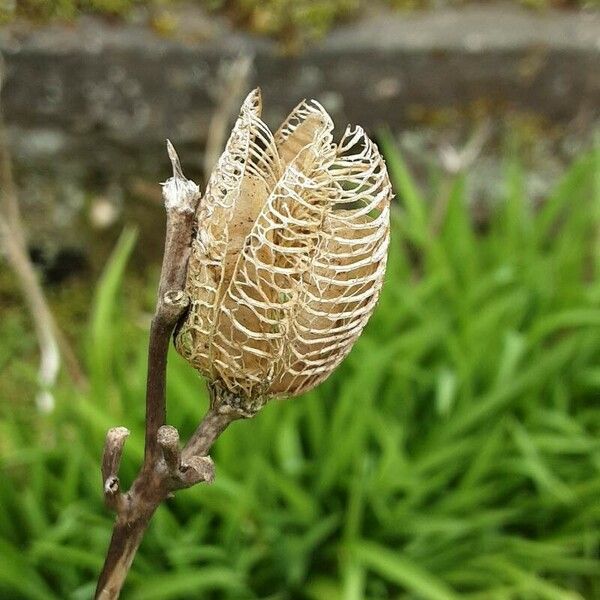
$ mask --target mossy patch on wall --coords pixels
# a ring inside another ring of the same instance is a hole
[[[288,47],[295,49],[307,41],[318,39],[338,23],[358,17],[374,4],[366,0],[192,0],[189,4],[195,4],[210,12],[224,15],[234,24],[257,34],[275,38]],[[81,14],[98,14],[113,18],[127,18],[135,8],[149,11],[149,23],[159,25],[155,28],[164,33],[162,24],[166,21],[170,11],[182,4],[182,0],[57,0],[50,2],[43,0],[4,0],[0,6],[0,23],[10,21],[17,17],[24,17],[35,21],[60,20],[70,20]],[[446,6],[457,6],[476,3],[481,0],[379,0],[373,5],[403,10],[408,10]],[[551,7],[564,8],[600,8],[600,0],[512,0],[512,2],[536,9]]]

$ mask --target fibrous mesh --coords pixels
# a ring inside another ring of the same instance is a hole
[[[186,289],[192,306],[175,339],[177,350],[201,373],[249,407],[274,396],[293,396],[307,391],[325,379],[346,356],[371,315],[383,282],[389,237],[389,204],[392,194],[385,164],[377,148],[360,127],[348,128],[337,146],[332,140],[333,122],[317,102],[301,102],[273,136],[261,119],[260,91],[254,90],[245,101],[224,152],[210,178],[204,198],[197,214],[197,230],[189,265]]]

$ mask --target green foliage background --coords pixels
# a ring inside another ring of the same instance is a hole
[[[522,168],[517,159],[508,159],[496,209],[483,229],[474,227],[468,205],[469,174],[450,177],[435,172],[426,192],[417,187],[388,136],[381,139],[398,199],[393,212],[393,234],[386,285],[376,313],[348,359],[324,385],[301,399],[272,403],[251,421],[234,423],[215,446],[216,483],[182,492],[159,509],[136,560],[123,597],[131,600],[216,598],[280,600],[487,599],[600,599],[600,167],[600,150],[587,152],[573,164],[539,210],[526,197]],[[41,600],[90,598],[108,540],[112,520],[101,501],[99,458],[106,429],[121,424],[131,429],[121,474],[128,484],[142,460],[146,333],[126,307],[123,284],[128,257],[137,239],[129,229],[122,236],[98,284],[86,339],[86,363],[92,384],[89,394],[79,394],[65,383],[57,391],[57,410],[50,416],[33,415],[30,405],[0,403],[0,598]],[[208,399],[197,375],[173,352],[169,365],[169,422],[188,435],[199,421]],[[0,367],[10,358],[5,342]]]

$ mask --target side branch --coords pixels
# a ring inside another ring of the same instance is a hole
[[[166,425],[159,428],[156,441],[162,455],[154,465],[145,465],[127,494],[122,494],[119,488],[118,469],[126,428],[115,428],[109,431],[103,459],[103,473],[107,503],[118,513],[103,568],[99,578],[95,599],[114,600],[118,598],[127,574],[151,517],[160,503],[175,491],[190,487],[201,482],[211,483],[214,479],[214,467],[212,459],[205,455],[228,424],[240,417],[234,413],[220,414],[211,407],[184,451],[179,450],[179,435],[176,429]],[[193,454],[197,451],[204,455]]]
[[[157,437],[159,428],[166,423],[166,376],[167,354],[171,336],[176,325],[186,309],[188,300],[185,296],[184,290],[193,233],[194,216],[200,199],[199,187],[183,175],[179,159],[172,144],[168,140],[167,145],[174,175],[163,184],[163,195],[167,212],[166,238],[158,292],[158,299],[155,314],[151,325],[148,356],[148,367],[146,401],[145,465],[154,464],[159,457]]]
[[[202,421],[188,442],[182,453],[184,461],[196,456],[206,456],[214,443],[229,424],[238,419],[242,418],[242,415],[232,410],[228,410],[227,406],[213,406],[207,413]]]

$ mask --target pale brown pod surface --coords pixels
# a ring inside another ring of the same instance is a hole
[[[260,119],[261,97],[256,89],[247,98],[225,149],[211,177],[197,215],[197,233],[193,245],[186,286],[191,308],[174,341],[178,350],[226,400],[243,413],[252,414],[270,397],[299,395],[323,381],[346,356],[371,316],[383,284],[389,239],[389,205],[392,193],[386,168],[377,148],[360,127],[348,129],[337,146],[332,139],[333,122],[317,102],[300,102],[274,136]]]

